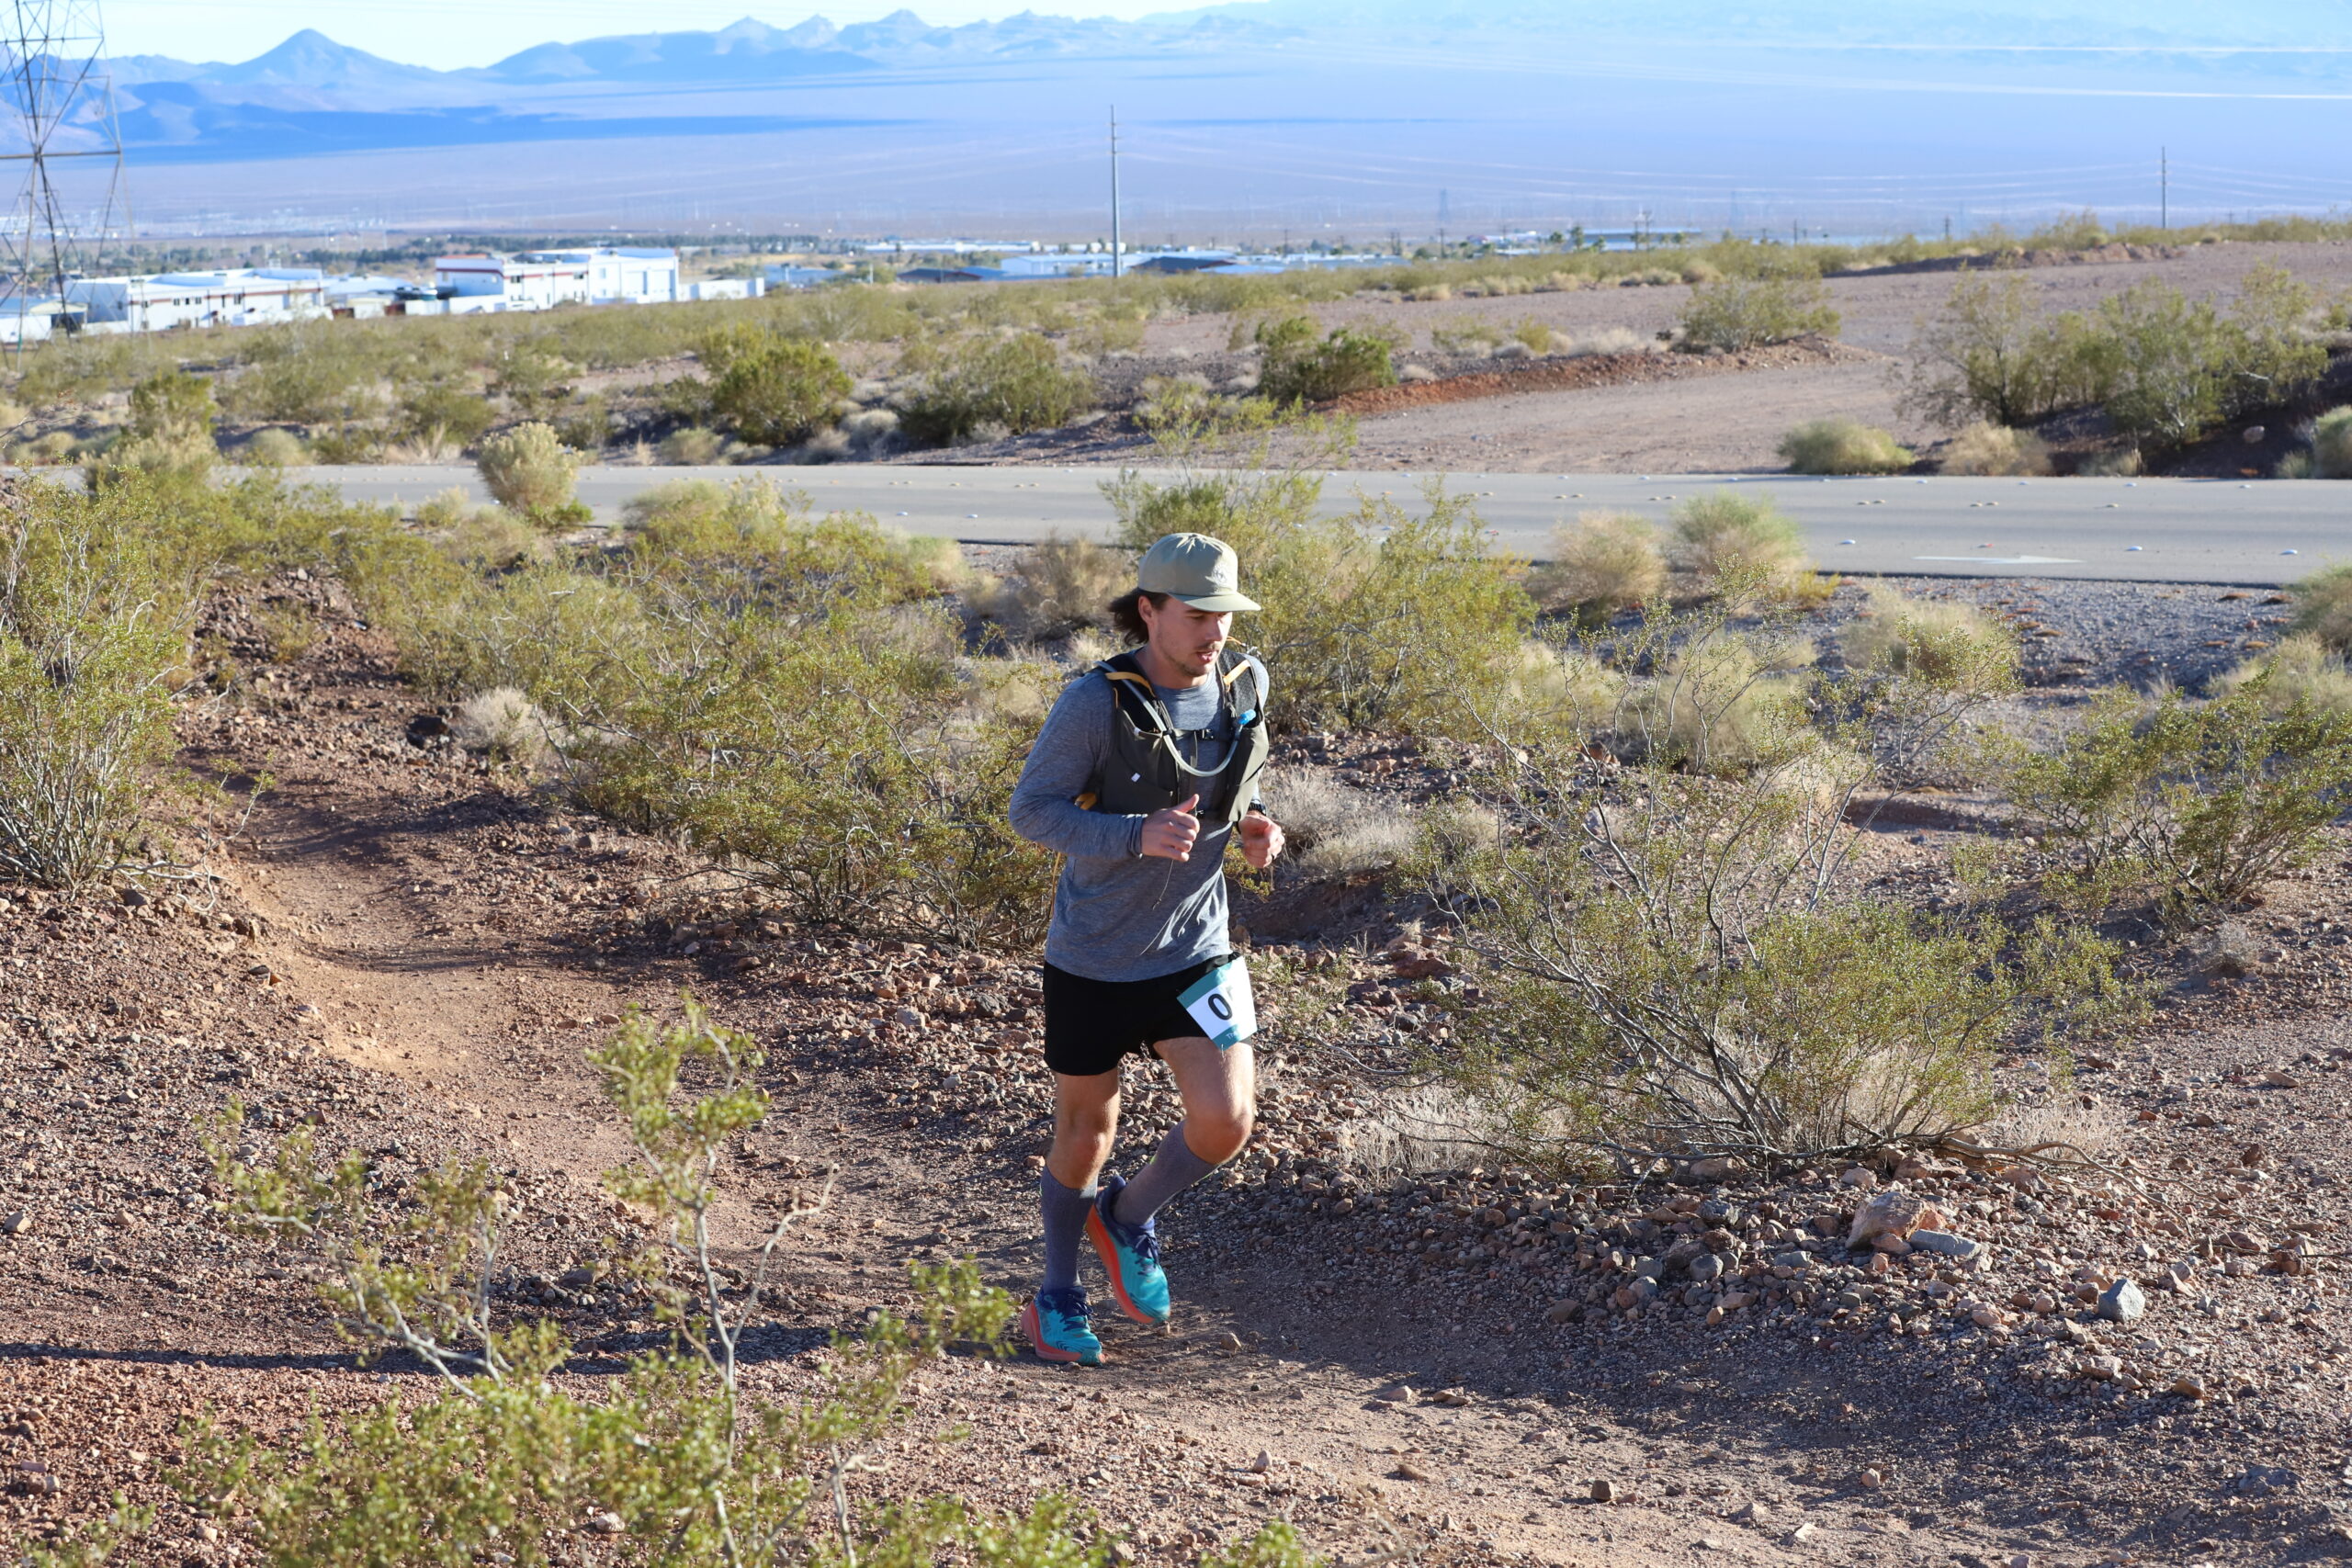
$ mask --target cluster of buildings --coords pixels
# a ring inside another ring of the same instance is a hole
[[[566,305],[648,304],[699,299],[757,298],[765,292],[765,277],[684,281],[674,249],[596,248],[505,254],[451,255],[436,259],[432,285],[368,275],[329,278],[320,269],[263,267],[69,280],[62,297],[0,300],[0,344],[40,341],[61,333],[116,333],[165,332],[187,328],[257,325],[329,318],[533,311]]]
[[[1408,258],[1389,254],[1326,252],[1257,254],[1229,250],[1182,248],[1128,250],[1115,256],[1106,245],[1070,249],[1029,245],[994,246],[979,242],[946,241],[866,246],[867,253],[940,257],[896,268],[895,277],[909,282],[949,282],[1108,277],[1115,274],[1148,275],[1220,273],[1226,275],[1269,275],[1307,270],[1370,268],[1405,265]],[[960,259],[977,255],[992,257],[984,263]]]

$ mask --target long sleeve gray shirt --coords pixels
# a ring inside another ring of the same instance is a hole
[[[1100,981],[1123,982],[1167,976],[1231,950],[1223,861],[1231,829],[1206,825],[1185,863],[1139,854],[1143,816],[1089,811],[1075,800],[1091,788],[1111,754],[1116,702],[1107,677],[1091,671],[1069,682],[1047,716],[1012,794],[1009,818],[1022,837],[1065,855],[1045,949],[1046,962],[1068,973]],[[1213,682],[1189,689],[1157,688],[1175,728],[1214,733],[1199,742],[1193,766],[1212,769],[1223,761],[1232,743],[1232,724]]]

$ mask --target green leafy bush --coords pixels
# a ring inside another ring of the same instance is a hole
[[[1460,930],[1489,1002],[1457,1024],[1458,1040],[1430,1057],[1481,1120],[1473,1133],[1517,1156],[1581,1168],[1603,1159],[1645,1175],[1661,1159],[1734,1156],[1770,1167],[1953,1136],[1993,1114],[1992,1069],[2001,1050],[2030,1029],[2088,1028],[2125,1008],[2106,943],[2051,922],[2021,931],[1930,918],[1869,896],[1856,863],[1858,796],[1880,783],[1868,721],[1956,723],[1984,694],[1954,687],[1938,700],[1871,705],[1863,732],[1827,733],[1807,723],[1804,705],[1781,701],[1728,771],[1689,740],[1744,727],[1737,710],[1792,657],[1786,629],[1742,630],[1721,605],[1688,616],[1655,615],[1611,659],[1623,672],[1617,761],[1596,761],[1587,734],[1498,709],[1487,716],[1506,745],[1475,790],[1496,826],[1487,845],[1430,845],[1419,865],[1445,908],[1470,910]],[[1935,683],[1921,673],[1894,679],[1906,687]]]
[[[1634,514],[1595,512],[1581,515],[1573,525],[1562,525],[1554,530],[1553,558],[1531,574],[1526,587],[1538,604],[1547,612],[1570,612],[1582,626],[1600,625],[1620,611],[1662,601],[1668,570],[1652,525]]]
[[[710,423],[748,443],[771,446],[796,445],[831,423],[834,407],[853,385],[833,354],[822,344],[762,328],[738,325],[714,332],[697,344],[695,351],[709,379],[686,385],[695,401],[689,416]]]
[[[1736,353],[1810,335],[1831,337],[1838,332],[1841,318],[1830,301],[1826,287],[1818,277],[1774,276],[1755,278],[1735,277],[1695,288],[1679,315],[1679,347]]]
[[[0,504],[0,878],[61,889],[83,885],[117,868],[150,787],[149,770],[169,749],[169,690],[174,671],[183,664],[196,606],[195,579],[187,552],[172,547],[181,491],[134,472],[91,497],[40,484],[9,493]]]
[[[311,462],[311,453],[300,436],[280,427],[266,427],[251,435],[236,451],[237,461],[247,465],[279,468],[304,466]]]
[[[902,407],[902,427],[914,440],[932,445],[954,445],[997,434],[1016,434],[1061,426],[1093,406],[1099,392],[1091,375],[1061,364],[1053,343],[1036,333],[969,339],[934,355],[915,355],[922,383]]]
[[[2193,705],[2172,693],[2151,708],[2124,694],[2109,699],[2056,749],[2015,758],[2008,790],[2023,819],[2041,834],[2056,865],[2041,879],[2045,890],[2064,903],[2095,908],[2140,904],[2176,926],[2210,924],[2242,904],[2267,881],[2306,862],[2322,848],[2324,831],[2352,798],[2352,715],[2303,703],[2273,704],[2267,672],[2245,680],[2215,700]]]
[[[460,447],[472,446],[485,435],[495,422],[495,412],[486,399],[464,386],[445,382],[433,382],[411,388],[400,398],[399,412],[404,432],[413,437],[437,437]]]
[[[1802,528],[1767,496],[1724,490],[1679,502],[1673,515],[1673,565],[1696,576],[1702,590],[1710,593],[1730,592],[1771,602],[1807,603],[1825,597],[1829,589],[1804,547]]]
[[[2246,661],[2222,677],[2222,689],[2231,691],[2258,679],[2267,710],[2278,715],[2301,705],[2320,713],[2352,716],[2352,671],[2342,653],[2330,649],[2317,636],[2300,632],[2282,638],[2275,648]]]
[[[1827,418],[1806,423],[1790,431],[1779,444],[1779,454],[1793,473],[1827,475],[1889,474],[1907,468],[1914,460],[1914,453],[1898,444],[1890,432],[1846,418]]]
[[[526,423],[484,442],[476,462],[482,479],[498,503],[539,526],[552,528],[587,521],[591,510],[573,497],[577,456],[564,448],[553,429],[543,423]]]
[[[2352,404],[2328,410],[2312,422],[2310,462],[2312,477],[2326,479],[2352,479]]]
[[[1353,392],[1396,384],[1392,344],[1386,339],[1355,328],[1339,327],[1318,340],[1317,323],[1309,317],[1293,316],[1259,325],[1255,339],[1262,353],[1259,394],[1282,404],[1326,402]]]
[[[2328,650],[2340,653],[2352,649],[2352,563],[2341,563],[2316,570],[2290,585],[2290,592],[2297,607],[2291,629],[2315,637]]]

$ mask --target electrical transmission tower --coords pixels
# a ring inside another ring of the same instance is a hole
[[[0,119],[0,164],[22,166],[14,206],[0,216],[0,315],[9,319],[20,348],[31,316],[47,312],[71,331],[81,317],[44,302],[64,303],[69,281],[92,272],[107,240],[129,218],[121,141],[106,54],[99,0],[0,0],[0,76],[7,97]]]

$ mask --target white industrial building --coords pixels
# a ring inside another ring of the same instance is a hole
[[[518,255],[485,254],[445,256],[435,261],[435,290],[450,299],[470,302],[455,307],[461,312],[470,310],[535,310],[570,303],[666,303],[684,299],[710,297],[696,292],[700,285],[681,286],[678,253],[673,250],[647,248],[599,248],[526,253]],[[470,301],[492,299],[496,304],[474,304]]]
[[[227,325],[257,325],[328,316],[323,276],[317,269],[260,268],[68,281],[65,302],[92,328],[132,332],[152,332]]]

